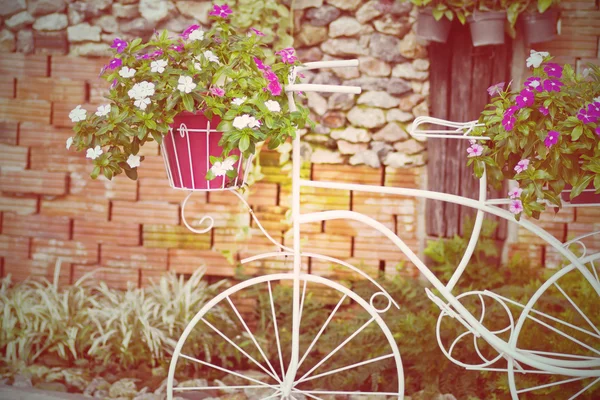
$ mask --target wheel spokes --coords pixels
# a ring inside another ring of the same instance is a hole
[[[300,379],[295,383],[298,384],[308,381],[316,379],[333,374],[355,368],[365,365],[391,358],[395,355],[392,354],[382,356],[378,357],[368,360],[360,362],[350,365],[332,370],[319,374]]]
[[[283,361],[281,345],[279,335],[279,330],[277,325],[277,321],[275,309],[274,302],[272,294],[271,283],[267,281],[268,285],[268,289],[270,301],[273,322],[275,334],[277,347],[279,358],[282,377],[285,377],[285,371]]]

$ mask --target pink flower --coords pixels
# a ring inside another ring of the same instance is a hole
[[[547,63],[545,67],[544,66],[544,70],[548,75],[550,77],[561,78],[562,76],[563,71],[563,67],[558,64],[554,63]]]
[[[170,47],[173,51],[174,50],[178,52],[182,52],[184,48],[182,47],[184,46],[178,45],[173,45]]]
[[[115,38],[111,47],[116,49],[118,53],[122,53],[128,45],[127,42],[118,38]]]
[[[478,144],[473,144],[468,148],[467,149],[468,157],[474,157],[481,156],[483,153],[484,147]]]
[[[521,200],[515,199],[516,200],[512,200],[509,206],[509,211],[514,214],[520,214],[523,210],[523,206]]]
[[[561,81],[553,79],[548,79],[543,82],[543,84],[544,90],[549,91],[553,91],[560,92],[560,88],[564,85]]]
[[[511,116],[513,116],[515,112],[519,110],[520,109],[518,106],[512,105],[514,106],[511,106],[505,110],[504,117]]]
[[[257,36],[262,37],[266,35],[260,31],[259,30],[254,28],[250,28],[250,31],[257,35]]]
[[[589,104],[587,109],[587,113],[592,116],[599,117],[600,119],[600,101],[596,101],[596,102]]]
[[[530,162],[528,159],[521,159],[514,168],[514,170],[518,173],[520,173],[527,170],[529,166]]]
[[[274,81],[276,80],[272,81],[268,84],[267,88],[274,96],[278,96],[281,94],[282,90],[282,88],[278,81]]]
[[[210,89],[210,93],[214,95],[219,97],[223,97],[225,95],[225,91],[222,89],[217,87],[213,87]]]
[[[111,84],[110,87],[110,89],[112,89],[116,88],[118,84],[118,80],[116,79],[114,79]]]
[[[164,53],[162,49],[160,49],[156,51],[151,54],[150,53],[151,58],[155,58],[160,56]]]
[[[529,90],[525,89],[520,92],[520,94],[516,96],[515,100],[519,108],[523,108],[531,106],[534,102],[534,93]]]
[[[532,90],[542,91],[542,85],[541,78],[537,77],[530,77],[524,82],[524,86],[530,90],[534,91]]]
[[[487,91],[490,96],[494,96],[495,94],[499,94],[504,89],[505,83],[506,82],[500,82],[498,83],[493,85],[488,88]]]
[[[224,5],[214,5],[213,12],[212,10],[209,14],[210,16],[214,16],[226,19],[231,13],[232,15],[232,11],[227,4]]]
[[[295,50],[294,49],[290,47],[291,48],[286,48],[275,53],[276,55],[280,55],[284,63],[293,64],[297,59],[297,58],[294,54]]]
[[[521,195],[523,191],[523,189],[516,187],[508,192],[508,195],[510,199],[518,199]]]
[[[119,58],[113,58],[109,63],[107,68],[113,70],[121,66],[122,64],[122,60]]]
[[[545,116],[546,116],[550,113],[549,112],[548,108],[542,106],[538,109],[539,111],[539,112]]]
[[[551,147],[558,142],[558,139],[560,135],[560,133],[556,131],[552,130],[548,132],[547,136],[544,140],[544,142],[545,146],[549,148]]]
[[[516,122],[516,118],[514,116],[510,115],[507,116],[506,115],[502,121],[502,124],[504,128],[506,131],[510,131],[513,129]]]
[[[597,121],[597,117],[594,115],[590,114],[586,109],[585,107],[581,109],[580,109],[577,115],[577,118],[585,124],[589,123],[593,123]]]
[[[262,71],[266,70],[268,68],[259,58],[255,57],[254,56],[254,61],[258,69]]]
[[[195,24],[194,24],[185,29],[180,35],[182,37],[186,39],[188,39],[189,35],[194,31],[200,28],[199,25]]]

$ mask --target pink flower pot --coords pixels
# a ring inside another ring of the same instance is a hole
[[[212,167],[209,156],[220,157],[222,152],[222,147],[218,144],[222,136],[222,132],[215,131],[221,119],[215,116],[210,120],[201,113],[193,113],[185,112],[176,116],[170,127],[171,131],[164,137],[161,147],[169,180],[172,187],[177,189],[200,190],[222,190],[242,186],[244,179],[244,167],[248,164],[247,160],[243,159],[237,149],[230,152],[230,155],[236,155],[240,157],[233,166],[238,173],[237,177],[231,178],[224,176],[219,176],[210,181],[206,180],[206,173]]]

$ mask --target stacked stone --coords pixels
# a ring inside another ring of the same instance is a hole
[[[156,30],[166,29],[173,32],[180,32],[189,25],[200,22],[208,24],[208,10],[213,7],[211,2],[148,0],[6,0],[0,8],[0,50],[7,52],[16,51],[22,53],[53,54],[68,54],[76,56],[110,56],[110,45],[115,37],[130,39],[137,37],[147,38]]]
[[[307,81],[313,83],[343,84],[360,86],[364,92],[360,95],[336,94],[330,95],[306,93],[307,103],[314,119],[318,124],[315,130],[306,134],[304,140],[314,145],[310,159],[314,163],[349,163],[353,165],[365,164],[377,168],[384,165],[396,168],[420,166],[426,162],[424,144],[412,139],[407,132],[415,116],[428,114],[427,97],[429,93],[429,63],[425,46],[419,43],[413,30],[414,17],[411,2],[371,0],[296,0],[294,4],[297,30],[295,44],[302,61],[330,60],[356,58],[360,59],[360,68],[337,69],[308,75]]]
[[[302,61],[360,58],[360,69],[352,68],[323,71],[306,77],[311,82],[362,86],[364,92],[359,96],[341,94],[327,95],[307,93],[307,102],[318,127],[305,135],[305,141],[313,146],[306,152],[313,163],[348,163],[354,165],[365,164],[377,168],[384,165],[396,168],[424,165],[425,159],[424,144],[410,138],[407,131],[414,116],[428,114],[427,99],[429,91],[428,72],[429,64],[425,47],[419,44],[412,29],[414,19],[411,15],[412,6],[409,2],[373,0],[295,0],[294,6],[296,32],[295,45]],[[194,23],[209,25],[208,14],[213,1],[131,0],[7,0],[0,9],[0,51],[45,54],[67,54],[77,56],[109,56],[111,43],[116,36],[130,41],[136,37],[148,38],[156,29],[177,32]]]

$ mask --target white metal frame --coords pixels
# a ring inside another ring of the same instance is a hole
[[[339,264],[355,271],[375,285],[378,291],[366,302],[357,300],[372,316],[387,311],[391,305],[399,307],[390,295],[373,279],[359,269],[344,261],[302,250],[300,243],[301,224],[339,219],[351,219],[376,229],[396,245],[420,271],[442,298],[427,289],[426,294],[441,310],[437,327],[438,345],[451,361],[468,369],[504,371],[508,373],[512,398],[517,400],[520,394],[537,388],[518,389],[515,380],[515,374],[537,373],[563,375],[568,378],[563,382],[592,378],[597,378],[588,387],[600,379],[600,343],[597,357],[579,358],[553,353],[542,354],[518,348],[518,336],[526,320],[540,321],[539,312],[534,309],[535,304],[548,288],[566,274],[572,272],[582,274],[600,298],[600,283],[596,264],[600,258],[600,253],[589,255],[581,240],[599,232],[587,234],[563,244],[548,232],[525,218],[516,221],[513,215],[501,206],[508,204],[505,199],[488,199],[486,175],[481,178],[478,198],[474,199],[443,193],[416,189],[305,180],[300,178],[300,139],[299,135],[293,140],[292,171],[292,220],[293,246],[286,247],[274,240],[262,226],[250,207],[237,191],[231,190],[248,208],[258,227],[279,250],[250,257],[240,262],[244,263],[275,257],[291,257],[293,261],[292,274],[262,276],[235,286],[207,304],[189,324],[177,345],[169,371],[168,396],[172,398],[175,367],[183,345],[188,335],[209,309],[220,301],[246,286],[268,282],[274,279],[291,279],[293,283],[293,315],[291,360],[275,387],[272,398],[291,399],[296,391],[298,365],[302,362],[299,351],[300,322],[304,293],[300,283],[312,280],[333,288],[348,296],[357,295],[327,279],[301,274],[301,257],[311,257]],[[300,187],[324,188],[328,190],[346,190],[415,197],[443,201],[477,209],[474,227],[463,257],[448,283],[443,284],[404,241],[388,228],[374,219],[356,212],[344,210],[316,212],[304,214],[300,212]],[[485,214],[491,214],[515,223],[539,237],[571,263],[543,285],[527,304],[520,304],[487,290],[453,294],[455,287],[471,258],[480,235]],[[411,133],[414,137],[489,140],[489,138],[468,136],[477,125],[477,121],[462,123],[446,121],[430,117],[417,117],[414,122]],[[482,322],[485,313],[484,296],[498,303],[507,311],[509,323],[503,330],[490,331]],[[291,84],[286,87],[291,112],[295,111],[294,93],[298,91],[314,91],[358,94],[361,90],[357,87],[309,84]],[[476,365],[467,365],[452,357],[452,352],[457,342],[471,336],[482,362]],[[447,348],[440,336],[441,320],[446,317],[454,318],[467,330]],[[295,82],[296,74],[301,71],[321,68],[354,67],[358,65],[357,60],[308,63],[295,69],[290,76],[290,82]],[[481,301],[483,309],[480,317],[473,316],[460,301],[467,296],[477,296]],[[477,346],[477,339],[485,340],[498,354],[492,359],[484,358]],[[210,227],[200,230],[192,228],[185,219],[184,210],[189,194],[182,206],[182,216],[187,227],[200,234],[212,228],[212,217],[207,217]],[[383,310],[374,307],[374,298],[381,295],[389,301]],[[585,253],[577,257],[568,247],[572,244],[579,244]],[[508,305],[523,309],[517,318],[513,318]],[[397,362],[400,358],[398,350],[392,340],[391,347]],[[505,332],[511,332],[508,342],[497,336]],[[564,291],[565,296],[581,314],[579,308]],[[307,397],[319,399],[316,393],[304,393]],[[397,394],[399,399],[403,398],[403,384]],[[326,394],[344,394],[343,389]],[[499,361],[505,362],[506,367],[496,367]],[[592,324],[593,328],[600,338],[600,331]],[[403,368],[398,365],[399,376]],[[387,336],[387,328],[381,328]],[[571,398],[577,397],[582,391]]]

